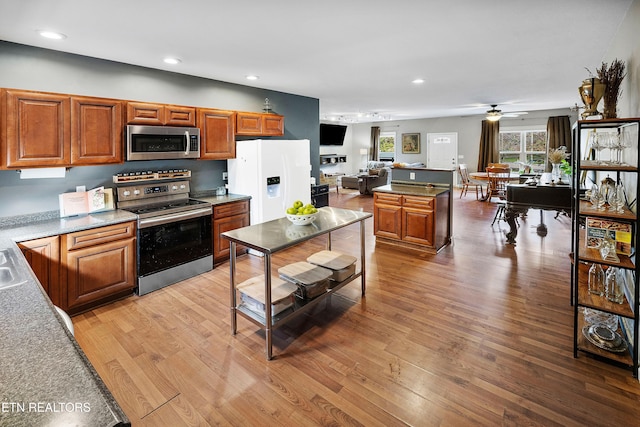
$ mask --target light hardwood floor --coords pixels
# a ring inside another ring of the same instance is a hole
[[[505,245],[505,222],[490,226],[496,205],[476,201],[473,194],[459,200],[457,191],[454,197],[454,243],[435,256],[376,244],[370,219],[366,223],[367,294],[361,299],[358,280],[342,289],[328,308],[322,303],[312,314],[300,317],[274,332],[274,360],[265,361],[264,334],[245,319],[239,318],[237,336],[230,335],[228,262],[208,273],[141,297],[134,296],[74,317],[76,339],[135,426],[196,426],[219,425],[248,426],[357,426],[631,426],[640,424],[640,385],[629,371],[583,355],[573,358],[573,312],[569,296],[570,219],[544,213],[550,231],[544,239],[535,234],[540,212],[534,209],[520,225],[517,246]],[[324,248],[325,240],[319,238],[273,256],[274,269]],[[340,190],[342,194],[331,193],[330,205],[372,211],[372,198]],[[333,250],[358,253],[358,227],[352,226],[333,234]],[[262,273],[261,259],[251,256],[239,257],[238,272],[240,280]]]

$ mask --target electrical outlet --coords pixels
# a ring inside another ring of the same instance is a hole
[[[415,172],[410,172],[409,177],[410,180],[415,180]]]
[[[223,172],[222,174],[222,178],[223,180],[227,180],[228,178],[228,172]]]

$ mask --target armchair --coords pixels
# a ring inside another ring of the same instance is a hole
[[[368,176],[364,176],[359,183],[359,189],[361,194],[370,194],[374,188],[388,184],[391,176],[389,167],[384,167],[379,170],[377,174],[369,174]]]

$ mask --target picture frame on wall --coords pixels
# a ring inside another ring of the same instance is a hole
[[[420,154],[420,133],[403,133],[402,136],[402,154]]]

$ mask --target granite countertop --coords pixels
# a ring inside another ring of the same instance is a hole
[[[450,191],[448,187],[428,187],[424,185],[396,184],[392,183],[384,186],[376,187],[371,191],[376,192],[392,193],[397,194],[418,196],[433,197]]]
[[[214,206],[234,202],[245,200],[250,200],[251,196],[235,194],[229,194],[222,196],[217,196],[214,191],[207,191],[209,192],[193,193],[191,196],[191,198],[211,203]]]
[[[62,218],[57,215],[58,211],[48,212],[38,216],[18,217],[10,217],[0,218],[0,238],[5,237],[17,242],[63,234],[130,221],[137,221],[137,215],[127,211],[117,209],[117,210],[103,212],[86,215]]]
[[[13,240],[6,237],[0,237],[0,249],[11,258],[21,280],[18,284],[0,289],[0,335],[2,342],[0,352],[0,425],[23,426],[46,425],[67,425],[110,426],[129,425],[129,421],[84,354],[56,311]]]

